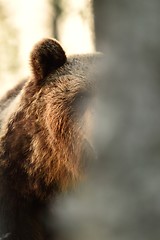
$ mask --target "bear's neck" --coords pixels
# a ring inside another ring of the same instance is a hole
[[[1,167],[3,178],[7,180],[8,186],[18,193],[22,194],[23,197],[30,198],[36,198],[42,200],[48,199],[52,196],[57,194],[59,190],[55,181],[53,177],[52,172],[54,161],[54,156],[53,149],[49,145],[47,141],[47,136],[44,135],[45,131],[40,130],[39,126],[35,124],[36,120],[34,118],[27,121],[26,117],[27,113],[24,111],[19,111],[9,122],[0,141]]]

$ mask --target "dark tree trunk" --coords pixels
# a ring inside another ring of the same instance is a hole
[[[103,153],[104,161],[99,162],[100,176],[104,175],[103,180],[99,180],[96,184],[101,185],[105,204],[103,212],[105,212],[104,224],[106,231],[103,227],[104,239],[121,239],[126,240],[135,239],[156,240],[160,239],[160,230],[159,226],[160,218],[160,194],[159,190],[160,176],[160,129],[159,125],[160,113],[160,39],[160,0],[133,0],[106,0],[104,1],[94,0],[96,41],[97,49],[106,53],[106,60],[103,64],[106,70],[103,73],[102,77],[105,82],[100,94],[105,95],[105,100],[106,126],[109,130],[109,134],[105,144],[105,149]]]

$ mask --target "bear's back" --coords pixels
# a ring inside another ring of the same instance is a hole
[[[23,81],[21,82],[12,89],[7,92],[4,97],[1,98],[0,103],[0,130],[3,123],[7,118],[8,120],[8,118],[15,109],[15,105],[17,105],[18,100],[20,91],[21,91],[25,83],[25,81]]]

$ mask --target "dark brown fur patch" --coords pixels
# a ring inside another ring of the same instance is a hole
[[[51,71],[55,70],[63,65],[66,61],[66,56],[64,51],[58,42],[59,41],[57,41],[53,39],[43,39],[43,40],[36,44],[31,54],[31,60],[30,58],[31,63],[31,67],[36,81],[43,80]]]

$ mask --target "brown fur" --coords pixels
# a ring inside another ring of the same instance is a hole
[[[15,232],[20,240],[22,232],[18,233],[17,227],[22,218],[30,222],[34,221],[39,226],[36,213],[28,215],[27,212],[33,210],[35,200],[38,206],[45,203],[51,196],[55,196],[61,192],[76,184],[83,177],[83,161],[87,161],[88,155],[90,148],[86,148],[85,129],[86,124],[84,123],[83,113],[80,117],[76,104],[77,99],[85,95],[92,96],[92,84],[89,80],[88,76],[95,59],[95,55],[79,55],[66,58],[65,54],[58,42],[50,39],[45,39],[35,46],[31,56],[32,77],[27,81],[22,89],[18,88],[19,94],[16,90],[15,98],[12,100],[15,101],[14,108],[11,112],[10,106],[7,106],[6,113],[2,120],[0,143],[0,155],[1,159],[0,166],[0,178],[2,179],[1,194],[2,203],[5,205],[4,200],[10,196],[11,200],[7,204],[6,208],[12,210],[17,208],[20,216],[16,226],[11,223],[8,231]],[[28,239],[43,239],[44,234],[39,232],[43,229],[42,225],[38,231],[35,224],[36,237],[32,238],[34,231],[29,228],[30,235]],[[5,99],[0,105],[5,106]],[[7,231],[4,225],[2,232]],[[9,213],[10,221],[13,221]],[[19,201],[19,206],[17,206],[17,201]]]
[[[36,45],[35,46],[31,54],[31,67],[34,74],[35,78],[36,81],[43,80],[47,75],[47,74],[61,66],[66,62],[66,56],[64,51],[58,42],[58,41],[51,39],[44,39],[41,41]]]

